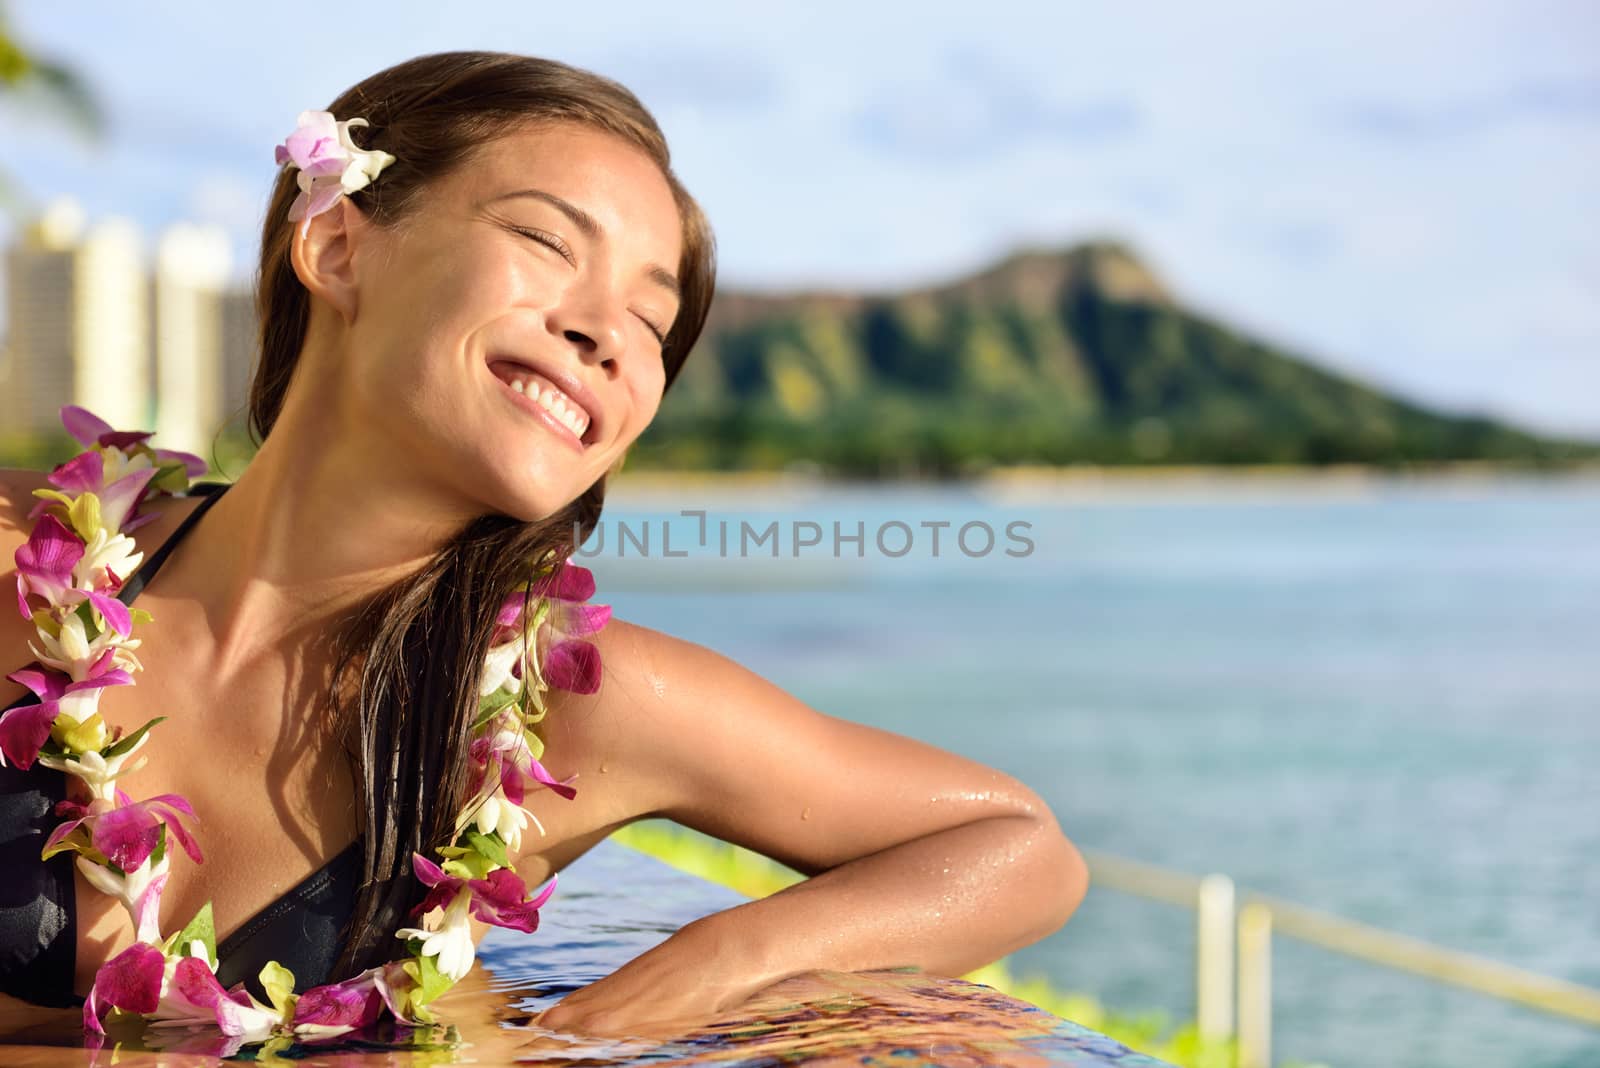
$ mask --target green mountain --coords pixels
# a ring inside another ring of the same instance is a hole
[[[1311,363],[1184,308],[1125,244],[1100,240],[1061,250],[1023,250],[975,276],[928,288],[883,294],[809,292],[778,296],[719,291],[702,338],[629,463],[629,467],[778,467],[802,459],[842,474],[953,473],[992,463],[1409,463],[1451,460],[1494,460],[1546,464],[1600,457],[1600,444],[1540,437],[1487,417],[1439,413]]]

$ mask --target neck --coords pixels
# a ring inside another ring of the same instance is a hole
[[[362,425],[338,410],[286,406],[256,455],[221,500],[210,508],[173,561],[179,573],[166,579],[167,588],[182,590],[204,614],[216,644],[209,659],[223,679],[305,635],[327,630],[346,612],[419,569],[479,511],[418,463],[403,462],[380,441],[329,430]],[[334,396],[336,392],[301,389],[290,394]]]

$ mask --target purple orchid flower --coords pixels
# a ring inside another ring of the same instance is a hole
[[[104,485],[105,455],[97,449],[89,449],[55,467],[46,479],[63,492],[75,495],[85,492],[99,492]]]
[[[26,600],[29,595],[40,596],[52,606],[69,603],[68,596],[73,591],[72,572],[84,555],[85,546],[82,540],[53,515],[46,515],[33,527],[28,541],[16,550],[18,609],[23,618],[31,620],[34,615]]]
[[[83,558],[83,540],[51,514],[34,524],[26,543],[16,550],[16,606],[24,619],[34,619],[34,613],[27,603],[28,596],[41,596],[51,607],[88,601],[118,635],[127,636],[133,633],[133,619],[128,612],[128,607],[113,595],[122,585],[122,579],[115,577],[115,587],[108,590],[79,590],[71,574]]]
[[[396,960],[370,969],[368,974],[372,974],[376,988],[390,1012],[397,1020],[409,1024],[418,1024],[422,1022],[414,1017],[410,1010],[410,996],[416,985],[415,979],[406,969],[406,960]]]
[[[153,436],[153,432],[115,431],[107,422],[85,408],[75,405],[64,405],[59,412],[65,429],[80,443],[86,446],[112,446],[125,451],[131,446],[141,444]],[[202,457],[185,451],[166,449],[151,450],[158,461],[169,462],[178,461],[184,464],[188,475],[192,478],[204,476],[209,466]]]
[[[214,1019],[221,1033],[230,1036],[257,1035],[264,1036],[282,1022],[279,1013],[260,1004],[240,985],[231,990],[224,989],[204,959],[190,956],[177,961],[168,991],[156,1011],[156,1024],[168,1019],[176,1022]]]
[[[0,715],[0,751],[5,763],[25,770],[31,767],[49,736],[58,711],[57,705],[53,702],[46,704],[35,704],[16,707]]]
[[[345,981],[312,988],[300,996],[295,1003],[292,1026],[301,1033],[331,1028],[356,1029],[375,1022],[382,1013],[386,1003],[385,995],[378,985],[381,968],[373,968]]]
[[[598,648],[581,637],[599,631],[611,618],[611,606],[582,604],[593,595],[596,587],[592,571],[566,560],[550,575],[542,576],[531,584],[529,596],[531,604],[548,597],[552,605],[537,638],[540,670],[545,681],[553,687],[581,694],[595,693],[599,688],[601,663]],[[499,645],[514,638],[520,632],[524,593],[515,591],[502,603],[492,644]],[[521,665],[520,661],[513,665],[513,674],[521,679]]]
[[[128,533],[157,517],[155,513],[136,515],[136,509],[145,496],[148,485],[160,472],[155,466],[149,466],[125,471],[107,484],[104,455],[97,450],[81,454],[54,469],[47,479],[62,492],[76,496],[91,491],[99,498],[101,523],[111,533]],[[41,498],[30,513],[29,518],[34,519],[61,503],[51,498]],[[205,470],[203,461],[200,474]]]
[[[189,478],[201,477],[209,470],[206,461],[198,455],[180,450],[153,448],[144,443],[153,435],[149,432],[117,431],[104,420],[81,406],[67,404],[59,410],[64,427],[80,443],[93,448],[56,467],[48,480],[60,490],[75,495],[93,491],[100,499],[102,523],[110,531],[128,534],[157,518],[155,513],[138,514],[137,508],[144,498],[148,483],[159,474],[159,466],[176,462],[183,464]],[[143,467],[130,471],[119,465],[109,483],[105,454],[102,449],[112,447],[122,451],[138,448],[151,454],[157,466]],[[50,499],[41,499],[29,513],[28,518],[34,520],[58,503]]]
[[[276,163],[298,167],[297,184],[301,192],[289,209],[288,219],[302,222],[302,237],[308,230],[310,220],[333,206],[341,196],[355,192],[367,186],[395,157],[381,150],[360,148],[350,136],[350,128],[369,125],[366,119],[360,117],[339,121],[328,111],[307,110],[299,113],[296,130],[274,149]]]
[[[576,789],[568,785],[577,775],[564,780],[555,780],[541,762],[534,759],[520,728],[512,726],[473,740],[470,751],[474,764],[468,795],[478,795],[486,781],[498,777],[507,799],[513,804],[522,805],[528,788],[533,783],[547,786],[553,791],[568,799],[575,797]]]
[[[464,879],[449,874],[422,855],[413,853],[413,867],[419,879],[431,889],[423,902],[413,911],[413,915],[422,915],[436,907],[448,907],[464,887],[471,891],[470,913],[481,922],[526,933],[536,932],[539,922],[538,908],[548,901],[556,886],[556,877],[552,876],[547,886],[530,900],[526,884],[514,871],[504,868],[494,869],[485,879]]]
[[[27,668],[10,673],[5,677],[25,686],[41,699],[37,704],[16,707],[0,715],[0,753],[6,762],[22,769],[28,769],[36,759],[60,711],[63,699],[70,695],[108,686],[132,684],[133,679],[125,669],[111,667],[115,651],[107,648],[91,669],[89,677],[79,682],[64,673]]]
[[[52,832],[42,851],[46,858],[64,850],[84,852],[84,846],[91,846],[126,873],[138,869],[159,844],[162,826],[166,827],[193,861],[200,864],[203,860],[198,844],[181,821],[180,816],[196,819],[192,806],[179,794],[163,794],[136,803],[123,791],[118,789],[115,803],[96,799],[84,805],[68,800],[57,803],[56,814],[71,817]],[[81,828],[88,833],[75,841],[68,839]]]
[[[76,405],[64,405],[60,410],[60,416],[64,427],[73,438],[85,446],[108,444],[105,438],[120,435],[110,424],[84,407]],[[134,444],[148,439],[152,433],[121,432],[122,443],[116,444],[119,449],[125,444]]]
[[[542,674],[551,686],[581,694],[595,693],[599,688],[601,663],[598,649],[591,643],[580,639],[601,629],[611,618],[611,606],[584,604],[596,592],[593,571],[567,561],[551,575],[543,578],[533,585],[535,595],[551,598],[552,603],[539,662]]]
[[[166,963],[163,953],[153,945],[138,942],[109,960],[97,971],[94,983],[83,1007],[83,1023],[86,1030],[94,1034],[105,1034],[100,1019],[103,1012],[113,1008],[144,1014],[154,1012],[159,1004]]]
[[[108,444],[124,451],[132,444],[143,444],[155,435],[147,430],[116,430],[105,420],[78,404],[61,404],[61,425],[81,444]],[[169,463],[179,459],[191,478],[200,478],[208,469],[204,458],[180,449],[150,449],[158,459]]]
[[[286,138],[284,143],[275,147],[275,162],[281,165],[291,163],[303,172],[313,177],[342,173],[346,162],[346,153],[339,138],[336,120],[331,112],[310,110],[299,114],[297,129]]]

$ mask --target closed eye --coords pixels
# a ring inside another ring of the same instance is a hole
[[[515,231],[536,241],[556,251],[576,267],[575,259],[566,245],[558,237],[545,231],[522,227],[512,227]],[[640,320],[647,326],[660,345],[665,346],[667,331],[644,317],[639,315]]]
[[[666,332],[646,318],[639,316],[640,320],[645,323],[660,344],[664,346],[666,339]]]
[[[513,227],[517,232],[532,239],[554,250],[570,263],[576,266],[575,258],[568,247],[558,237],[545,231],[520,227]]]

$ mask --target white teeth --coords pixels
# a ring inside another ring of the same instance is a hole
[[[581,436],[588,424],[588,419],[581,411],[567,404],[560,393],[554,389],[541,390],[537,383],[531,380],[513,377],[511,381],[511,388],[535,400],[543,406],[577,436]]]

